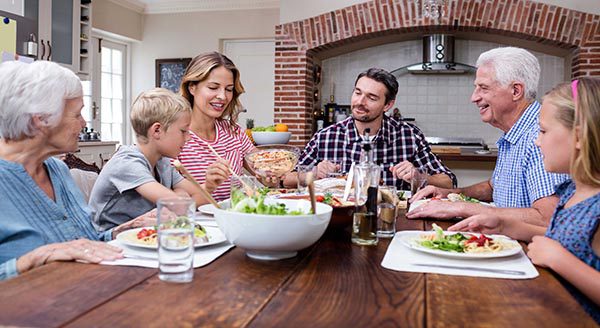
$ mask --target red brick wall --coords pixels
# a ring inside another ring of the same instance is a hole
[[[339,47],[362,40],[388,35],[416,32],[430,33],[435,32],[472,31],[515,37],[567,49],[572,52],[572,77],[588,75],[600,76],[600,16],[527,0],[447,0],[446,13],[438,23],[421,16],[420,11],[414,0],[374,0],[329,12],[318,16],[277,26],[276,31],[275,74],[275,123],[286,123],[292,133],[292,144],[303,145],[311,138],[312,114],[314,106],[313,92],[316,87],[313,81],[313,68],[315,56],[321,51]]]

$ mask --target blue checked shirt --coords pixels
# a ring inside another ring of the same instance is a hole
[[[557,185],[568,179],[568,175],[550,173],[545,170],[540,149],[534,143],[539,131],[539,119],[540,103],[535,101],[528,106],[523,114],[507,133],[498,140],[498,157],[492,177],[493,197],[494,203],[499,207],[531,207],[536,200],[554,194]]]
[[[450,177],[455,187],[457,178],[433,153],[422,132],[415,126],[409,123],[403,122],[384,116],[382,126],[371,141],[373,148],[373,161],[382,168],[384,184],[393,185],[402,190],[410,190],[410,184],[400,179],[394,178],[389,168],[405,160],[411,162],[414,166],[425,169],[427,173],[431,175],[444,173]],[[353,118],[350,117],[316,133],[306,146],[299,159],[298,165],[314,165],[324,160],[340,162],[342,172],[347,173],[353,162],[359,163],[362,138],[356,129]]]

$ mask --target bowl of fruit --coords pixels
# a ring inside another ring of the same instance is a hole
[[[256,127],[252,128],[251,132],[253,140],[257,145],[278,144],[287,144],[291,136],[291,132],[288,131],[287,125],[283,124],[275,124],[275,125],[264,127]]]

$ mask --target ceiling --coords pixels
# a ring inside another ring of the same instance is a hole
[[[156,14],[207,11],[238,10],[261,9],[266,9],[279,8],[279,0],[119,0],[121,1],[111,0],[112,1],[144,14]]]

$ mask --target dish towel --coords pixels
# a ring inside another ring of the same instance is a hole
[[[426,273],[479,277],[511,279],[529,279],[537,277],[539,273],[529,259],[521,249],[518,254],[506,257],[483,259],[473,259],[457,258],[426,253],[410,248],[404,244],[403,238],[414,236],[424,233],[423,231],[398,231],[390,243],[381,265],[388,269],[398,271]],[[492,269],[518,271],[524,272],[523,276],[503,273],[478,271],[472,268]],[[434,267],[425,265],[437,265],[457,267],[461,269]],[[414,264],[421,264],[422,266]]]
[[[147,249],[127,246],[117,240],[112,240],[108,244],[122,248],[124,253],[131,256],[138,256],[141,258],[125,258],[112,261],[104,261],[99,264],[108,265],[135,266],[153,268],[158,268],[158,252],[154,249]],[[226,241],[215,245],[197,248],[195,250],[193,265],[194,268],[205,266],[213,261],[233,247],[234,245]]]

